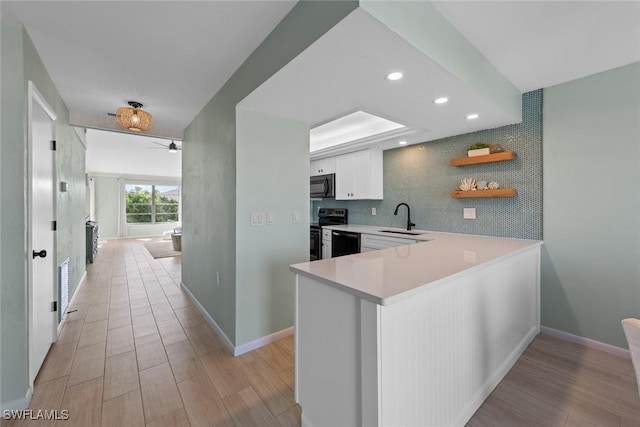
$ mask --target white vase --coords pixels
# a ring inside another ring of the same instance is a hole
[[[468,150],[468,157],[474,157],[479,156],[486,155],[490,154],[490,149],[488,148],[482,148],[480,149]]]

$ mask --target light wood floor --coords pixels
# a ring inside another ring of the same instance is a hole
[[[71,419],[57,422],[57,427],[128,426],[300,426],[300,409],[293,400],[293,337],[288,337],[239,357],[232,357],[180,288],[180,258],[153,259],[138,240],[118,240],[103,243],[94,264],[88,267],[88,278],[72,307],[57,342],[51,349],[37,378],[31,409],[67,409]],[[640,426],[640,402],[630,361],[544,335],[539,335],[500,384],[468,423],[469,427],[524,426]],[[23,421],[2,422],[2,426],[55,425],[40,419],[29,424]]]

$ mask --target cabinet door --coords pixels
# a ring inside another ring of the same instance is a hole
[[[316,160],[310,161],[310,176],[314,176],[335,173],[335,157],[331,157],[323,159]]]
[[[336,199],[341,200],[374,199],[383,199],[383,164],[382,151],[378,150],[363,150],[335,157],[336,171]]]
[[[353,173],[352,190],[352,199],[366,199],[370,198],[371,188],[371,164],[370,153],[369,149],[364,151],[354,152],[349,155],[350,167]]]
[[[322,170],[321,160],[315,160],[310,162],[310,176],[314,176],[321,175],[321,168]]]
[[[323,234],[322,243],[322,259],[327,259],[332,257],[331,244],[331,230],[327,229],[323,229],[322,236]]]
[[[344,155],[340,156],[337,156],[335,160],[336,171],[335,186],[335,198],[338,200],[347,200],[352,199],[354,180],[354,173],[353,168],[349,167],[351,163],[350,159],[350,155]]]

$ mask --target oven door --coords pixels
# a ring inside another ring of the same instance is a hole
[[[320,227],[310,226],[310,261],[318,260],[322,258],[321,249],[322,251],[322,235]]]
[[[310,177],[310,198],[335,198],[335,187],[334,183],[335,179],[335,174],[329,174],[325,175],[322,175]]]

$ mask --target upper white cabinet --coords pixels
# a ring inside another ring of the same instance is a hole
[[[316,160],[311,161],[310,166],[310,176],[314,176],[327,174],[331,174],[336,172],[336,160],[334,156],[327,158]]]
[[[336,200],[342,200],[373,199],[383,200],[383,156],[381,150],[367,149],[335,157],[336,189]]]

